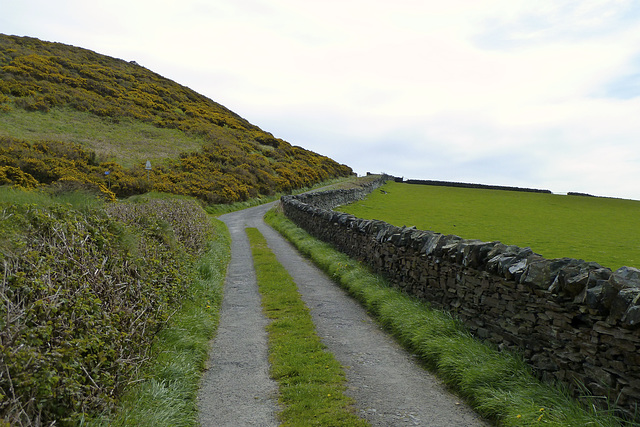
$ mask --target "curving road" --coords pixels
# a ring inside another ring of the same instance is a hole
[[[227,276],[218,332],[213,342],[208,370],[205,374],[199,396],[200,418],[202,426],[277,426],[277,385],[268,376],[266,320],[262,313],[249,244],[245,232],[246,227],[257,227],[265,237],[269,246],[297,284],[301,295],[311,312],[318,334],[328,349],[345,368],[348,382],[347,394],[355,399],[357,413],[375,426],[490,426],[455,396],[449,393],[439,380],[418,365],[414,357],[401,348],[366,312],[362,307],[309,261],[303,257],[283,238],[262,220],[264,214],[274,203],[224,215],[219,218],[228,226],[232,239],[232,254]]]

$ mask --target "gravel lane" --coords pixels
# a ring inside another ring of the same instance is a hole
[[[225,215],[219,217],[227,225],[232,239],[231,258],[227,273],[218,329],[210,353],[209,368],[204,375],[199,394],[200,424],[205,427],[277,426],[276,413],[278,409],[277,400],[277,383],[269,377],[269,366],[267,358],[267,334],[265,328],[268,322],[262,312],[260,296],[258,290],[249,242],[244,229],[255,226],[255,221],[261,218],[253,209]],[[259,211],[264,212],[264,207]]]
[[[441,382],[417,363],[413,356],[403,349],[371,319],[364,309],[310,262],[299,254],[290,244],[261,219],[272,204],[224,215],[220,217],[229,227],[237,251],[233,251],[218,333],[213,345],[210,369],[205,378],[200,400],[202,426],[277,425],[274,414],[277,409],[277,386],[269,382],[266,361],[266,335],[264,331],[265,320],[261,313],[249,247],[244,232],[245,227],[257,227],[265,237],[269,246],[297,284],[302,297],[309,308],[318,332],[328,349],[345,368],[348,382],[347,394],[355,399],[357,413],[375,426],[490,426],[457,397],[448,392]],[[252,321],[225,326],[228,310],[236,311],[239,304],[243,306],[242,317],[251,316]],[[223,348],[233,341],[235,345],[253,335],[260,336],[251,352],[243,348]],[[247,412],[254,412],[247,406],[258,406],[263,415],[253,420],[247,417]],[[240,299],[231,305],[225,303],[237,293]],[[247,386],[254,381],[262,386],[257,389]],[[240,384],[235,383],[241,376],[247,376]],[[245,300],[250,293],[252,302]]]

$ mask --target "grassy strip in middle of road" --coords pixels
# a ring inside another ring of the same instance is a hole
[[[317,335],[308,309],[300,297],[296,284],[268,247],[266,241],[260,232],[254,228],[247,228],[247,234],[250,240],[259,289],[262,296],[262,305],[267,316],[271,321],[267,328],[269,336],[269,358],[271,365],[271,375],[279,383],[280,400],[284,407],[280,415],[283,425],[296,426],[328,425],[335,426],[368,426],[367,422],[357,417],[353,412],[352,399],[344,395],[346,378],[342,367],[327,350]]]
[[[570,397],[567,391],[539,381],[522,358],[475,339],[464,327],[461,322],[446,312],[429,308],[427,304],[409,296],[392,287],[380,276],[373,274],[364,266],[335,249],[329,244],[317,240],[291,222],[283,214],[272,210],[267,213],[265,220],[353,295],[407,348],[416,354],[450,386],[466,399],[477,412],[503,426],[524,426],[541,424],[566,427],[591,426],[612,427],[620,425],[620,420],[605,411],[597,411],[591,407],[587,408]]]

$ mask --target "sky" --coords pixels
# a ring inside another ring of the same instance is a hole
[[[65,43],[137,63],[213,99],[277,137],[350,166],[359,174],[383,172],[408,179],[427,179],[548,189],[555,193],[573,192],[640,200],[640,3],[636,0],[398,0],[390,1],[338,0],[0,0],[0,33]]]

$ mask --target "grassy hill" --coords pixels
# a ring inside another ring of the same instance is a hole
[[[264,131],[218,103],[135,63],[109,57],[82,48],[25,37],[0,35],[0,184],[19,184],[26,187],[59,183],[93,187],[105,193],[120,196],[142,193],[150,189],[194,196],[211,203],[232,202],[308,186],[327,179],[352,174],[351,169],[326,157],[290,144]],[[148,159],[153,167],[148,176],[144,166]]]

